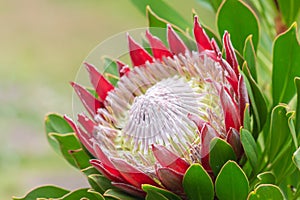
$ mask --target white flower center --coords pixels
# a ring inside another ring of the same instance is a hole
[[[198,102],[200,101],[200,96],[192,89],[187,81],[177,76],[176,76],[162,80],[151,87],[142,95],[135,98],[129,113],[126,125],[122,130],[122,135],[124,135],[127,144],[129,141],[130,148],[134,151],[141,151],[145,154],[148,154],[150,144],[161,144],[167,146],[174,146],[174,144],[184,144],[180,149],[190,143],[195,139],[196,129],[195,125],[188,118],[188,113],[200,115]]]
[[[201,143],[196,125],[188,118],[188,114],[193,114],[205,121],[207,121],[219,132],[223,131],[223,116],[218,92],[214,83],[225,81],[223,71],[220,65],[204,55],[200,55],[195,53],[176,56],[173,58],[165,58],[163,62],[157,61],[153,63],[146,63],[146,66],[139,67],[135,67],[129,74],[122,76],[114,90],[109,93],[104,103],[105,107],[98,110],[98,114],[94,119],[99,123],[95,132],[95,137],[98,143],[103,147],[103,151],[110,156],[122,158],[129,162],[135,166],[148,169],[148,171],[153,171],[153,164],[156,162],[150,150],[151,144],[160,144],[192,163],[193,161],[191,153],[193,147],[198,147]]]

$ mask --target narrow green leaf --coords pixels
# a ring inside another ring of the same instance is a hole
[[[185,174],[183,180],[183,187],[186,194],[189,200],[202,200],[200,199],[206,200],[210,200],[214,199],[214,187],[212,181],[210,177],[203,167],[199,164],[194,164],[189,167],[189,168]]]
[[[236,161],[236,157],[235,153],[230,144],[223,140],[219,138],[215,138],[211,141],[210,146],[209,162],[215,176],[217,176],[217,175],[222,167],[228,160],[232,160]]]
[[[71,192],[60,199],[63,200],[68,200],[83,199],[100,200],[104,200],[104,198],[101,194],[94,191],[88,188],[82,188],[84,189],[79,189]]]
[[[64,158],[73,166],[77,168],[78,168],[77,164],[74,160],[72,156],[70,155],[69,151],[81,149],[81,146],[78,140],[75,135],[75,133],[60,134],[58,133],[50,133],[49,135],[50,137],[55,139],[58,142],[60,150]]]
[[[142,14],[145,14],[146,12],[146,8],[148,5],[151,6],[151,7],[155,13],[159,14],[160,17],[167,20],[168,21],[184,30],[189,27],[192,27],[192,23],[183,18],[179,13],[165,2],[166,1],[160,0],[146,0],[140,1],[142,0],[131,0],[133,4],[137,7]]]
[[[104,74],[111,84],[115,86],[117,84],[119,76],[118,68],[116,62],[111,59],[112,58],[105,57],[104,60]]]
[[[300,1],[298,0],[277,0],[281,14],[282,14],[284,21],[286,25],[286,26],[290,26],[293,22],[297,21],[297,16],[299,15],[300,5]]]
[[[255,172],[257,170],[258,164],[258,152],[256,143],[252,135],[249,131],[245,129],[241,129],[240,133],[241,141],[243,147],[246,155],[251,165]]]
[[[293,154],[296,150],[294,145],[292,144],[292,140],[290,136],[286,143],[285,142],[280,150],[276,156],[275,159],[270,161],[270,165],[269,165],[275,175],[276,179],[276,183],[281,183],[283,179],[284,179],[296,170],[296,166],[294,164],[292,160]]]
[[[181,198],[175,194],[165,189],[159,188],[155,186],[147,184],[143,184],[142,187],[143,190],[148,193],[148,192],[153,191],[159,193],[165,197],[170,200],[181,200]]]
[[[273,64],[272,85],[272,89],[273,105],[277,105],[279,103],[288,103],[295,94],[296,92],[293,81],[296,76],[300,76],[300,69],[299,65],[300,61],[300,47],[299,43],[297,39],[297,26],[295,22],[288,30],[279,36],[277,38],[274,43],[273,52]]]
[[[236,162],[232,161],[228,161],[222,168],[218,175],[216,179],[215,186],[216,194],[219,200],[239,200],[246,199],[249,189],[249,183],[247,178],[245,174],[241,168],[240,168]]]
[[[244,113],[244,117],[243,128],[251,132],[252,132],[252,119],[250,115],[250,110],[249,106],[250,107],[249,103],[247,104],[246,104]]]
[[[247,63],[248,68],[249,66],[250,73],[256,83],[257,81],[256,63],[256,55],[252,39],[252,35],[249,35],[246,39],[244,47],[243,54],[244,58]]]
[[[244,63],[242,69],[244,76],[244,78],[248,93],[251,102],[251,106],[250,108],[254,116],[253,135],[255,139],[257,138],[258,134],[262,129],[267,119],[268,111],[266,102],[264,97],[259,87],[255,81],[252,77],[246,63]]]
[[[247,200],[283,200],[285,199],[283,194],[278,186],[270,184],[263,184],[257,187],[254,191],[250,192]]]
[[[270,129],[266,143],[266,146],[270,148],[266,149],[269,155],[269,161],[273,161],[280,151],[282,151],[282,148],[286,143],[289,137],[291,137],[289,128],[288,123],[288,118],[286,108],[286,106],[282,105],[278,105],[280,106],[277,106],[273,109],[271,114]]]
[[[253,36],[253,45],[256,52],[259,38],[259,27],[257,18],[255,14],[250,7],[241,1],[233,0],[225,0],[221,5],[217,13],[217,24],[220,35],[223,35],[224,31],[226,30],[230,33],[232,42],[234,47],[241,53],[243,52],[245,41],[248,36],[252,34]]]
[[[60,152],[59,150],[59,146],[56,140],[50,137],[49,138],[49,133],[61,133],[63,134],[73,132],[72,128],[69,125],[64,119],[63,117],[58,114],[53,113],[49,113],[45,118],[45,128],[47,139],[51,147],[58,153]]]
[[[295,165],[296,165],[299,170],[300,170],[300,146],[294,153],[292,158]]]
[[[291,116],[289,116],[288,120],[288,124],[289,128],[295,147],[296,149],[299,145],[298,144],[298,140],[295,126],[294,124],[295,118],[294,116],[296,115],[295,112],[292,112]]]
[[[295,78],[295,83],[297,94],[297,99],[296,112],[296,116],[295,125],[296,133],[299,134],[300,130],[300,78],[298,77]],[[297,137],[300,141],[299,135]]]
[[[13,200],[35,200],[39,198],[59,198],[69,193],[70,191],[64,189],[56,186],[48,185],[46,186],[42,186],[34,189],[28,193],[28,194],[21,198],[15,197],[13,197]]]
[[[139,200],[139,198],[131,196],[128,194],[119,190],[115,189],[109,189],[102,195],[106,198],[107,197],[115,198],[113,199],[120,200]]]

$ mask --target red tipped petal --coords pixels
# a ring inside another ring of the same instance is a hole
[[[138,188],[141,188],[141,185],[144,184],[150,184],[155,186],[159,186],[158,185],[154,180],[144,173],[123,160],[114,158],[111,159],[111,160],[116,168],[117,168],[125,180],[132,185]]]
[[[221,53],[220,49],[217,43],[213,37],[211,40],[212,49],[215,51],[216,55],[222,54]]]
[[[221,103],[223,110],[225,121],[226,132],[228,132],[230,128],[234,128],[237,130],[239,130],[241,125],[239,116],[238,108],[232,97],[230,95],[226,90],[224,87],[223,87],[220,92],[220,97]]]
[[[198,21],[198,17],[196,16],[195,15],[194,22],[194,35],[197,43],[198,51],[201,52],[205,50],[213,50],[212,46],[210,42],[210,40],[205,31],[201,26]]]
[[[226,80],[229,82],[232,87],[233,90],[236,95],[238,95],[238,81],[234,79],[233,80],[231,76],[226,76]]]
[[[156,145],[152,144],[152,150],[154,155],[156,159],[163,167],[167,167],[172,169],[178,172],[183,173],[187,170],[190,165],[184,160],[179,157],[172,152],[168,150],[168,149],[161,145]]]
[[[102,150],[98,144],[95,144],[94,147],[96,155],[97,158],[104,164],[112,168],[114,168],[114,166],[112,162],[110,160]]]
[[[188,49],[184,43],[181,39],[173,29],[171,26],[172,25],[168,25],[167,35],[168,43],[169,43],[169,47],[172,53],[177,54],[181,54],[179,53],[185,54],[185,53]]]
[[[130,68],[122,62],[118,60],[116,62],[117,64],[120,77],[121,77],[129,72],[130,72]]]
[[[90,164],[94,166],[100,173],[109,179],[113,181],[124,182],[124,180],[120,174],[117,170],[104,164],[100,161],[96,159],[92,159],[91,161],[90,159]]]
[[[114,87],[109,81],[105,79],[103,75],[98,72],[96,68],[92,65],[87,63],[85,63],[87,69],[89,73],[91,82],[95,89],[101,100],[104,101],[109,91],[114,89]]]
[[[145,192],[142,190],[131,185],[125,183],[113,182],[111,184],[116,187],[132,195],[144,198],[146,196],[146,192]]]
[[[183,178],[183,174],[179,173],[174,170],[167,168],[159,168],[155,170],[157,171],[156,172],[158,177],[163,185],[168,189],[172,191],[176,191],[178,193],[179,191],[179,193],[183,192],[182,182]]]
[[[240,74],[238,85],[238,94],[239,104],[239,108],[241,123],[243,123],[244,119],[244,115],[246,104],[250,103],[249,102],[248,94],[247,91],[246,86],[244,81],[244,77],[241,75]]]
[[[73,82],[71,82],[71,84],[82,103],[91,116],[94,116],[97,112],[98,108],[100,108],[104,106],[103,103],[98,100],[89,92],[86,89],[79,85]]]
[[[240,138],[239,132],[235,129],[231,128],[227,134],[227,139],[226,137],[227,142],[231,145],[234,151],[235,152],[238,159],[241,158],[242,154],[243,154],[243,150]]]
[[[188,118],[194,122],[197,126],[199,131],[201,131],[201,130],[206,122],[204,120],[197,116],[189,113],[188,116]]]
[[[146,50],[133,40],[133,38],[128,35],[128,39],[130,54],[131,60],[133,64],[133,66],[140,66],[145,64],[146,62],[147,61],[152,62],[153,60],[151,56]]]
[[[237,85],[238,81],[238,80],[237,76],[235,72],[229,64],[229,63],[222,58],[221,59],[221,54],[219,54],[220,58],[220,63],[224,70],[226,70],[228,72],[230,79],[232,79],[235,84]]]
[[[218,137],[218,134],[214,128],[212,127],[207,123],[203,126],[203,127],[201,131],[201,145],[202,143],[201,150],[201,163],[204,168],[209,171],[211,170],[211,168],[209,164],[209,160],[210,144],[211,140],[215,137]]]
[[[83,114],[78,114],[78,121],[84,128],[88,133],[92,134],[94,130],[94,127],[97,125],[93,122],[95,121],[93,121]]]
[[[153,55],[155,59],[159,59],[160,60],[164,57],[171,57],[173,56],[171,52],[168,50],[160,39],[154,36],[147,30],[146,32],[146,36],[150,44]]]
[[[93,142],[91,140],[92,137],[81,129],[74,123],[72,119],[71,119],[65,115],[64,118],[72,128],[76,134],[80,141],[93,156],[95,156],[96,155],[93,147]]]
[[[239,75],[238,67],[238,63],[234,49],[231,42],[229,33],[226,30],[223,36],[223,41],[225,49],[226,58],[227,62],[231,65],[237,76]]]

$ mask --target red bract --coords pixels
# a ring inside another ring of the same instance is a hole
[[[142,184],[149,184],[159,187],[165,188],[183,196],[182,179],[190,164],[198,162],[213,176],[209,162],[210,143],[213,138],[218,137],[228,142],[236,153],[238,158],[243,154],[239,133],[240,128],[243,124],[244,111],[248,102],[248,96],[243,78],[239,72],[237,59],[230,40],[229,34],[225,31],[223,41],[227,60],[222,59],[222,54],[215,40],[209,38],[195,16],[194,33],[198,51],[189,50],[187,46],[169,24],[167,30],[168,47],[158,38],[146,30],[146,36],[152,51],[152,56],[128,35],[129,51],[133,67],[129,66],[118,60],[116,61],[120,78],[115,88],[92,64],[86,64],[92,84],[99,98],[95,97],[79,84],[71,83],[92,119],[83,114],[78,115],[79,127],[69,117],[64,117],[75,131],[80,141],[95,158],[89,162],[105,176],[112,181],[113,185],[134,195],[143,196]]]

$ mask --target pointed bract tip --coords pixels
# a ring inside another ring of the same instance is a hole
[[[72,87],[74,88],[74,87],[76,83],[72,81],[69,82]]]
[[[195,15],[194,18],[194,24],[196,24],[196,23],[200,25],[198,19],[199,19],[197,15]]]
[[[77,126],[72,119],[65,114],[63,117],[66,121],[71,127],[73,130],[74,131],[76,132],[77,128]]]

